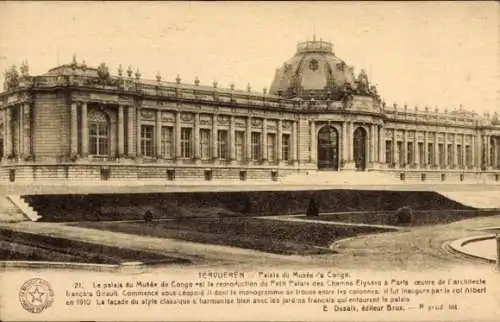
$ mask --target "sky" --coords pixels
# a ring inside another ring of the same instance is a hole
[[[222,88],[234,83],[237,89],[246,89],[248,82],[256,92],[270,86],[276,69],[295,54],[297,42],[313,39],[313,35],[333,43],[335,55],[353,67],[356,74],[362,69],[366,70],[372,83],[376,85],[381,96],[388,104],[428,106],[451,110],[461,105],[478,113],[500,111],[500,6],[495,2],[485,2],[290,2],[139,2],[42,2],[0,2],[0,72],[27,59],[31,74],[40,74],[60,64],[70,63],[74,54],[79,62],[85,60],[87,65],[96,67],[104,61],[115,74],[119,65],[140,70],[143,78],[153,79],[159,71],[164,80],[174,80],[179,73],[183,83],[192,83],[197,76],[202,84],[210,85],[215,79]]]

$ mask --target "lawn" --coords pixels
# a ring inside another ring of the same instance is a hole
[[[339,213],[333,214],[325,214],[313,218],[316,220],[334,222],[358,223],[380,225],[413,226],[419,226],[445,224],[473,217],[498,215],[500,212],[472,210],[420,210],[416,211],[413,211],[413,214],[411,223],[395,223],[392,219],[395,213],[394,211],[368,212]],[[302,219],[306,219],[309,217],[303,216],[296,217]]]
[[[334,252],[327,247],[336,240],[361,234],[381,232],[386,230],[369,227],[348,227],[328,225],[316,223],[294,222],[277,221],[246,217],[225,217],[215,218],[184,218],[169,221],[135,222],[86,222],[71,224],[79,226],[106,230],[144,236],[152,236],[162,238],[171,238],[207,244],[224,245],[257,250],[272,253],[289,255],[296,254],[304,255]]]
[[[13,231],[6,229],[0,229],[0,260],[17,260],[40,261],[84,263],[105,264],[119,264],[124,262],[139,261],[150,264],[183,263],[187,263],[187,260],[149,252],[132,250],[72,240],[56,237]]]

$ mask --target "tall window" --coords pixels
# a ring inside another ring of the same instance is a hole
[[[467,166],[471,166],[472,164],[472,152],[471,147],[469,144],[468,147],[467,145],[465,149],[466,157],[466,164]]]
[[[252,160],[255,161],[260,161],[261,159],[261,133],[259,132],[252,132],[251,135],[251,150]]]
[[[200,129],[200,148],[201,158],[202,160],[206,160],[210,158],[210,147],[211,131],[208,129]]]
[[[181,157],[184,158],[191,158],[192,156],[192,129],[190,128],[181,128]]]
[[[429,165],[433,165],[435,163],[434,158],[434,147],[433,143],[428,143],[427,153],[428,163]]]
[[[387,164],[391,164],[394,163],[393,154],[393,150],[392,141],[390,140],[386,140],[385,147],[385,159]]]
[[[218,158],[221,160],[227,160],[228,158],[228,131],[226,130],[218,130],[217,136],[218,140]]]
[[[450,166],[453,164],[453,146],[452,144],[448,144],[447,149],[447,165]]]
[[[404,156],[405,158],[404,151],[403,142],[398,141],[397,144],[398,153],[399,159],[398,161],[400,166],[404,166]]]
[[[143,156],[152,157],[154,156],[154,127],[151,125],[142,125],[141,128],[141,153]]]
[[[290,135],[288,134],[282,134],[282,159],[286,161],[290,161]]]
[[[420,165],[421,165],[425,164],[425,158],[424,143],[420,142],[418,144],[418,149],[419,161]]]
[[[235,152],[235,156],[237,161],[241,161],[244,160],[244,149],[245,143],[244,145],[245,136],[245,132],[241,131],[236,131],[235,134],[235,147],[236,151]]]
[[[173,139],[174,141],[173,134],[173,127],[167,126],[163,126],[161,129],[161,153],[163,158],[168,159],[172,159],[173,157],[173,148],[174,144]]]
[[[407,163],[409,164],[413,164],[414,162],[414,149],[413,142],[407,142]]]
[[[463,154],[462,147],[461,145],[457,145],[456,148],[458,166],[462,167],[463,165]]]
[[[276,135],[273,133],[268,133],[267,136],[267,153],[268,161],[272,162],[276,161]]]
[[[109,124],[107,116],[101,111],[92,110],[88,115],[89,145],[89,151],[90,155],[105,156],[109,155]]]
[[[446,166],[445,165],[445,157],[444,144],[440,143],[441,144],[438,144],[439,161],[439,165],[442,167]]]

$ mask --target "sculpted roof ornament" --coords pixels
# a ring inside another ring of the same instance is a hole
[[[157,82],[161,82],[161,80],[162,78],[160,73],[158,72],[156,76],[156,80]]]
[[[213,88],[217,88],[218,84],[218,82],[214,80],[212,84],[213,86]]]
[[[29,75],[29,66],[27,61],[23,61],[20,67],[21,76],[24,77],[28,77]]]
[[[117,71],[118,73],[118,75],[121,79],[123,75],[123,69],[121,64],[120,64]]]
[[[141,76],[141,74],[139,68],[137,68],[135,75],[136,80],[140,80]]]
[[[11,67],[4,72],[4,89],[7,90],[11,90],[19,86],[19,74],[15,65],[12,65]]]
[[[132,76],[133,71],[131,65],[129,65],[127,70],[127,74],[130,79]]]

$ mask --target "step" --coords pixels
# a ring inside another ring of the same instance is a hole
[[[6,196],[2,196],[1,198],[0,196],[0,222],[15,222],[26,221],[27,219],[26,217],[19,208],[10,201]]]
[[[33,221],[37,221],[42,217],[38,215],[36,211],[20,196],[16,195],[8,195],[7,198],[30,220]]]

